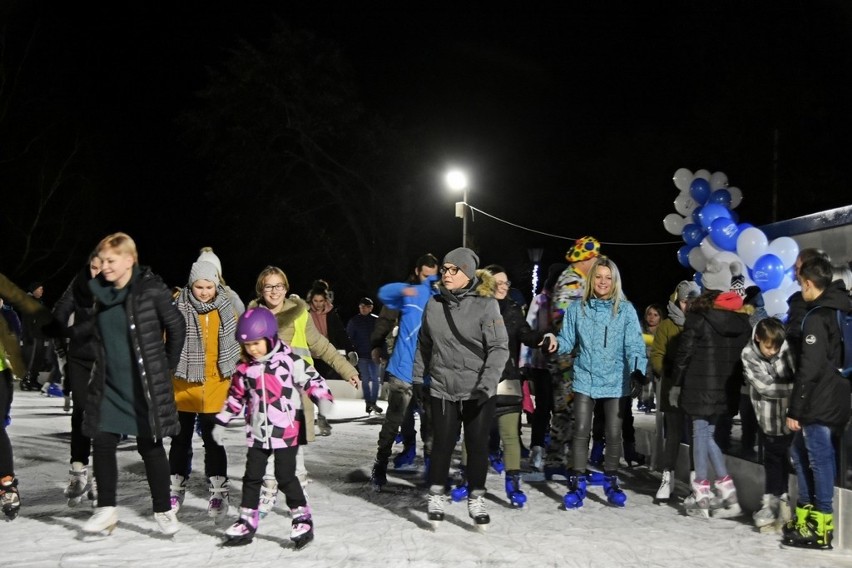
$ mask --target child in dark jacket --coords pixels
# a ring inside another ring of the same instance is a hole
[[[213,435],[216,443],[223,444],[225,425],[246,410],[246,437],[248,448],[240,517],[226,532],[226,546],[250,544],[258,527],[260,490],[269,456],[273,455],[278,486],[283,489],[292,519],[291,539],[297,548],[303,547],[313,539],[312,513],[296,473],[296,459],[301,431],[305,426],[302,414],[301,391],[305,392],[324,414],[331,409],[333,398],[323,377],[278,338],[278,325],[275,316],[264,307],[248,309],[238,320],[237,339],[242,344],[244,357],[233,376],[228,398],[221,412],[217,415]]]
[[[796,518],[784,525],[783,542],[789,545],[808,548],[830,549],[833,533],[833,495],[836,472],[835,453],[832,436],[842,430],[850,416],[850,382],[840,374],[843,354],[842,338],[837,319],[837,310],[845,313],[852,311],[852,303],[846,291],[832,285],[832,268],[830,262],[822,258],[813,258],[802,263],[797,275],[807,310],[802,321],[801,345],[793,392],[787,414],[787,426],[794,434],[791,450],[791,455],[798,479]]]
[[[744,348],[741,354],[748,393],[762,434],[764,451],[765,491],[762,501],[762,508],[753,515],[755,526],[762,531],[779,530],[791,517],[788,495],[788,480],[792,470],[788,456],[792,434],[786,426],[786,415],[793,386],[794,366],[793,353],[785,339],[786,334],[783,324],[775,318],[764,318],[756,324],[751,341]]]

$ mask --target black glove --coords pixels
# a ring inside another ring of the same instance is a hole
[[[42,326],[41,330],[44,336],[51,339],[59,339],[66,338],[68,333],[68,328],[60,323],[59,321],[54,318],[49,322]]]
[[[542,345],[541,343],[540,349],[543,354],[548,355],[551,342],[550,336],[546,335],[543,340]]]
[[[641,393],[644,386],[648,384],[648,379],[640,370],[636,369],[631,373],[630,378],[631,389],[630,396],[633,398],[637,398]]]

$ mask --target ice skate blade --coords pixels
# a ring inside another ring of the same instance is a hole
[[[487,524],[475,524],[474,526],[475,530],[481,534],[483,534],[487,533],[489,525]]]
[[[87,534],[96,535],[106,533],[106,535],[111,535],[117,525],[117,520],[116,522],[106,527],[92,527],[88,528],[84,526],[82,530]]]
[[[833,546],[829,544],[830,545],[824,546],[815,544],[811,545],[803,543],[801,544],[796,543],[783,539],[782,539],[781,543],[782,547],[786,547],[800,549],[823,550],[833,550]]]
[[[713,509],[710,514],[711,517],[716,518],[733,518],[741,515],[742,513],[741,507],[737,504],[725,508]]]
[[[243,546],[249,544],[253,541],[253,536],[238,536],[234,537],[227,537],[226,539],[222,544],[223,547],[230,547]]]
[[[443,519],[439,520],[430,519],[429,522],[431,526],[432,530],[437,530],[443,523]]]
[[[701,509],[685,509],[685,514],[690,517],[698,518],[703,519],[710,519],[710,514],[709,510]]]
[[[769,523],[771,524],[760,526],[761,527],[756,527],[759,532],[763,534],[770,534],[781,533],[782,531],[783,524],[779,525],[775,523]]]

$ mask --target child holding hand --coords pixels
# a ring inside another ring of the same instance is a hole
[[[222,444],[226,425],[246,409],[246,437],[248,448],[239,520],[226,530],[226,546],[244,545],[251,542],[258,526],[260,491],[269,455],[274,455],[275,474],[279,487],[283,489],[292,519],[291,539],[297,548],[302,548],[313,539],[313,525],[311,511],[296,474],[296,459],[300,435],[305,426],[302,412],[301,391],[305,392],[324,415],[331,409],[333,398],[324,378],[278,338],[278,323],[271,311],[262,307],[248,309],[238,320],[236,335],[243,348],[243,359],[233,376],[227,401],[216,419],[213,436],[217,443]]]

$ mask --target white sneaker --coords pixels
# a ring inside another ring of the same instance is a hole
[[[177,513],[182,505],[185,497],[186,487],[186,479],[183,475],[175,474],[170,476],[170,498],[171,510]]]
[[[210,494],[207,511],[208,516],[217,521],[227,515],[229,508],[229,481],[227,477],[223,476],[214,476],[209,478],[209,488]]]
[[[118,518],[117,509],[114,505],[96,508],[94,513],[83,526],[82,530],[87,533],[98,533],[106,530],[110,535],[117,524]]]
[[[662,473],[661,484],[655,495],[655,500],[660,501],[667,501],[670,499],[673,488],[674,480],[674,472],[670,470],[664,470]]]
[[[264,518],[274,508],[277,499],[278,485],[277,481],[273,479],[264,478],[261,488],[258,512],[260,518]]]
[[[154,512],[154,518],[161,532],[166,535],[172,535],[180,530],[180,524],[174,510],[170,510],[165,512]]]

